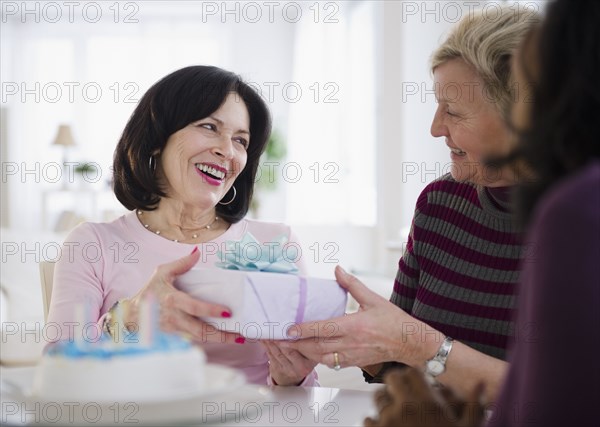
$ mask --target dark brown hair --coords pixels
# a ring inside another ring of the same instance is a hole
[[[238,222],[246,215],[252,198],[254,182],[260,158],[266,146],[271,130],[271,117],[267,106],[259,94],[236,74],[213,66],[190,66],[171,73],[153,85],[144,95],[130,118],[116,147],[113,159],[114,192],[118,200],[128,209],[155,210],[161,197],[165,196],[153,171],[149,166],[149,160],[152,155],[162,151],[171,135],[193,122],[207,117],[220,108],[229,93],[236,92],[244,102],[249,112],[251,140],[247,152],[247,164],[234,183],[237,195],[231,204],[225,205],[217,204],[216,211],[219,216],[230,223]],[[229,201],[233,195],[232,190],[224,196],[224,200]]]
[[[597,81],[600,68],[600,1],[575,1],[559,0],[548,4],[546,17],[535,35],[520,52],[521,63],[525,76],[532,84],[533,101],[529,118],[530,126],[519,135],[520,143],[517,151],[510,157],[523,161],[535,177],[519,186],[516,197],[518,213],[522,224],[527,224],[540,198],[558,181],[579,170],[592,160],[600,158],[600,144],[598,140],[597,122],[600,115],[600,89]],[[532,51],[536,65],[527,60]]]

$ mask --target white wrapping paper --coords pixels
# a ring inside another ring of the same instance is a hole
[[[232,318],[202,318],[207,322],[222,330],[239,333],[249,339],[264,339],[283,340],[288,339],[287,330],[293,325],[305,322],[327,320],[344,314],[347,301],[347,292],[332,280],[269,272],[252,272],[231,270],[195,268],[177,278],[176,286],[194,297],[208,302],[226,305],[232,310]]]

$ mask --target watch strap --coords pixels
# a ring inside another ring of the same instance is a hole
[[[425,372],[429,375],[433,377],[439,375],[445,371],[446,362],[452,348],[453,342],[454,341],[450,336],[446,336],[439,348],[436,354],[431,359],[427,360],[425,365],[426,367]],[[430,362],[435,361],[442,365],[442,370],[438,372],[433,372],[429,367]]]
[[[434,357],[435,358],[445,364],[450,352],[452,348],[453,340],[450,336],[446,336],[439,349],[437,353]]]

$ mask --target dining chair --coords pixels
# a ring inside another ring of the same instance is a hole
[[[53,276],[55,264],[54,262],[45,261],[41,261],[39,264],[41,287],[44,312],[44,321],[47,321],[48,314],[51,298],[53,282]]]

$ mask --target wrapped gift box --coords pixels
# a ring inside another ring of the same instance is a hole
[[[344,314],[347,301],[347,292],[333,280],[270,272],[254,272],[218,269],[205,269],[195,268],[177,278],[176,286],[196,298],[209,302],[227,305],[232,311],[232,318],[202,318],[207,322],[222,330],[236,332],[249,339],[270,339],[279,340],[288,339],[286,332],[293,325],[306,322],[327,320]]]

